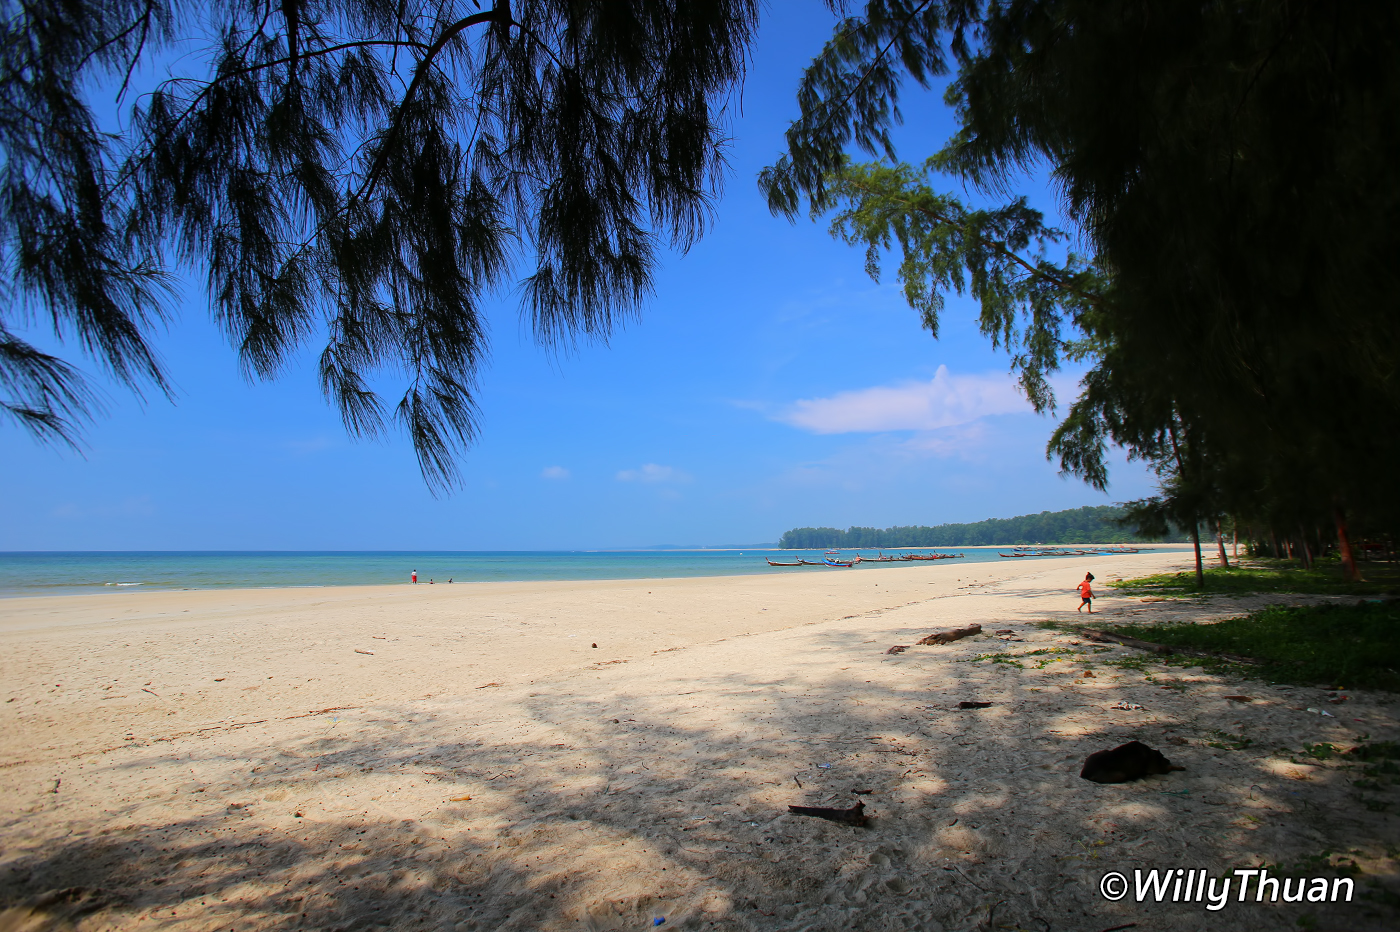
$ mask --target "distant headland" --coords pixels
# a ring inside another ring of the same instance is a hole
[[[784,549],[988,546],[1026,544],[1127,543],[1149,540],[1119,523],[1126,510],[1116,506],[1086,506],[1080,508],[1006,518],[994,518],[972,523],[878,528],[854,527],[843,530],[827,527],[793,529],[783,533],[778,546]],[[1182,532],[1158,539],[1176,542],[1190,539]]]

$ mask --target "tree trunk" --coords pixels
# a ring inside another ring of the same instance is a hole
[[[1238,527],[1237,520],[1232,518],[1232,556],[1238,564]]]
[[[1195,570],[1196,588],[1203,589],[1205,584],[1199,530],[1199,521],[1193,518],[1192,523],[1192,537],[1195,559]]]
[[[1220,567],[1228,569],[1230,566],[1223,540],[1223,536],[1221,528],[1221,520],[1217,518],[1215,524],[1215,534],[1219,557]]]
[[[1273,556],[1276,560],[1280,558],[1280,553],[1278,541],[1276,533],[1274,529],[1270,526],[1269,535]]]
[[[1304,569],[1311,569],[1313,564],[1311,552],[1306,540],[1306,536],[1301,527],[1299,529],[1298,547],[1300,554],[1300,560]]]
[[[1349,539],[1344,512],[1340,507],[1334,507],[1334,517],[1336,525],[1339,551],[1343,568],[1344,578],[1349,582],[1364,582],[1355,560]]]

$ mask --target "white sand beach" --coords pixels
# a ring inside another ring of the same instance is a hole
[[[1108,621],[1225,617],[1266,601],[1144,602],[1104,587],[1110,579],[1184,568],[1180,551],[1080,559],[1041,558],[994,564],[915,565],[729,578],[135,593],[0,600],[0,790],[4,798],[0,930],[624,930],[657,928],[743,930],[1109,930],[1396,929],[1400,815],[1368,808],[1345,764],[1300,756],[1305,744],[1400,740],[1394,696],[1363,693],[1331,705],[1324,690],[1225,679],[1036,625],[1047,620],[1084,623],[1073,586],[1091,569],[1100,585],[1096,617]],[[1105,901],[1098,888],[1105,872],[1181,868],[1227,877],[1236,868],[1283,865],[1289,876],[1335,876],[1339,854],[1357,863],[1352,903],[1226,903]],[[1138,738],[1187,769],[1123,785],[1096,785],[1077,776],[1087,754]],[[789,804],[847,808],[859,801],[873,818],[865,829],[787,813]],[[975,621],[983,635],[892,655],[887,648]],[[992,702],[987,709],[958,710],[961,700]]]

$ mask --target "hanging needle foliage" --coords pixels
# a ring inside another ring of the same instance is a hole
[[[474,385],[488,347],[483,302],[515,280],[532,331],[547,346],[604,339],[648,297],[662,247],[688,248],[703,232],[722,176],[726,94],[741,79],[757,16],[758,0],[540,0],[495,4],[316,0],[199,4],[169,0],[41,0],[6,6],[0,25],[0,255],[10,283],[0,302],[0,403],[11,418],[41,438],[72,441],[92,406],[91,390],[73,364],[30,346],[23,329],[41,322],[95,360],[122,384],[169,392],[169,380],[150,342],[151,326],[169,316],[174,265],[205,273],[210,307],[251,377],[272,378],[302,346],[318,342],[320,384],[353,435],[376,435],[395,421],[409,434],[427,482],[438,491],[455,483],[461,453],[477,433]],[[91,97],[111,92],[126,109],[121,131],[102,125]],[[183,69],[138,96],[130,90],[140,75],[158,66]]]

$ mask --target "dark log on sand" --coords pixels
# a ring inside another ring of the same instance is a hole
[[[946,644],[956,640],[981,633],[982,629],[979,624],[973,624],[967,627],[932,634],[918,641],[918,645],[937,645]]]

